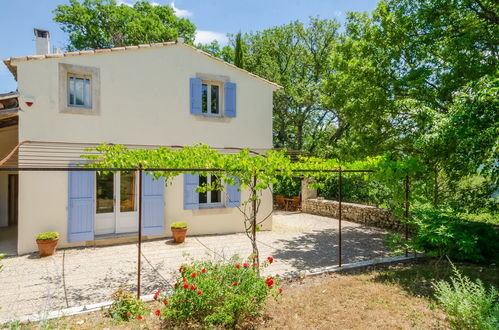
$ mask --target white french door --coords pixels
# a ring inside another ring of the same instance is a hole
[[[138,230],[138,214],[137,210],[138,198],[138,188],[137,175],[134,170],[115,173],[96,173],[95,219],[94,230],[95,235],[103,235],[107,234],[135,232]]]

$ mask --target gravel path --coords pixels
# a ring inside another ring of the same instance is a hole
[[[119,287],[126,286],[133,290],[135,286],[137,261],[137,249],[135,243],[104,247],[67,249],[58,251],[54,256],[41,259],[35,254],[8,258],[3,261],[4,268],[0,275],[0,322],[26,315],[110,300],[111,293]],[[338,239],[338,221],[334,219],[302,213],[290,213],[278,212],[273,216],[274,230],[258,233],[259,248],[262,256],[273,256],[276,261],[265,272],[271,274],[292,272],[337,265]],[[152,293],[159,288],[164,289],[173,281],[179,267],[186,259],[186,255],[195,259],[208,258],[215,256],[229,256],[236,254],[245,257],[251,253],[251,245],[245,234],[188,237],[184,244],[173,244],[170,239],[165,239],[143,242],[142,279],[142,294]],[[382,240],[387,231],[349,222],[342,221],[343,264],[389,256]]]

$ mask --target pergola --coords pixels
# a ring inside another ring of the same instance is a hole
[[[79,143],[35,141],[23,141],[17,145],[4,159],[0,160],[0,171],[22,172],[26,171],[49,172],[90,171],[98,172],[103,171],[117,172],[122,171],[134,171],[138,173],[139,196],[138,209],[138,230],[137,237],[138,245],[137,294],[140,297],[141,269],[142,222],[142,172],[175,172],[179,173],[194,172],[224,172],[223,168],[148,168],[139,163],[135,167],[127,168],[103,168],[70,166],[71,164],[89,162],[79,157],[83,154],[92,154],[91,148],[101,145],[100,143]],[[331,173],[338,173],[338,202],[339,206],[338,219],[338,266],[342,267],[342,207],[343,193],[342,181],[344,173],[370,173],[374,170],[352,169],[344,169],[340,168],[318,170],[310,169],[297,169],[293,171],[298,175],[312,172]],[[184,148],[183,146],[173,145],[168,146],[152,145],[139,145],[123,144],[130,149],[154,149],[161,147],[176,149]],[[405,216],[408,217],[409,207],[409,179],[407,175],[405,182]],[[244,148],[228,147],[211,147],[222,153],[229,153],[234,154],[240,152]],[[266,149],[248,149],[254,156],[264,156]],[[408,228],[406,224],[405,229],[405,236],[408,240]],[[257,208],[253,207],[253,213]],[[408,252],[406,249],[406,257]]]

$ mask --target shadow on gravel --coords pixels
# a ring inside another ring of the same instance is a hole
[[[274,257],[280,259],[301,270],[336,265],[338,262],[338,231],[334,229],[327,229],[322,231],[316,231],[304,234],[292,240],[281,240],[275,241],[282,247],[274,253]],[[384,233],[380,233],[378,229],[362,226],[360,227],[349,227],[342,229],[342,260],[344,264],[368,260],[376,258],[389,256],[389,251],[383,242]]]

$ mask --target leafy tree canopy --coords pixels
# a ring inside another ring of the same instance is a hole
[[[146,1],[138,1],[131,7],[124,4],[118,5],[115,0],[85,0],[81,1],[71,0],[68,5],[58,5],[54,12],[54,20],[61,24],[62,30],[69,34],[68,50],[77,50],[107,48],[158,42],[173,41],[182,36],[189,44],[194,41],[196,26],[187,19],[176,17],[172,8],[167,5],[152,5]]]

